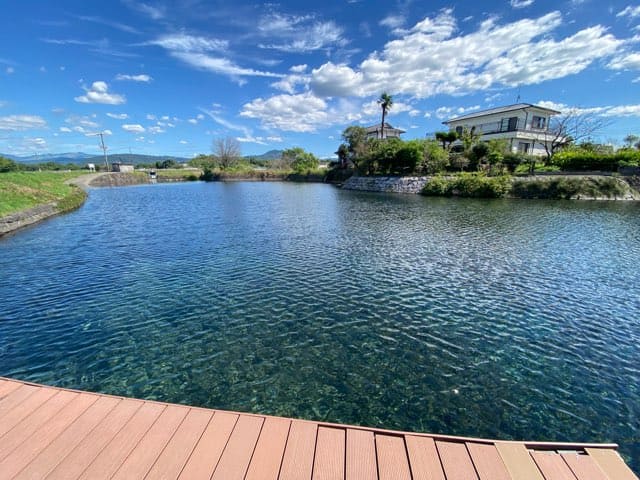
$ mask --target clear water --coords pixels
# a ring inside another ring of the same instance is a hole
[[[624,203],[456,200],[346,192],[327,185],[276,183],[192,183],[93,190],[81,210],[0,240],[0,375],[60,386],[211,407],[410,430],[517,439],[618,442],[636,470],[640,467],[640,206]]]

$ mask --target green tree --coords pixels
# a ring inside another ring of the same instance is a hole
[[[459,137],[456,131],[453,130],[449,131],[440,131],[435,133],[435,137],[442,145],[442,150],[448,150],[451,148],[451,144],[456,141]]]
[[[7,172],[16,171],[20,169],[20,165],[15,162],[14,161],[7,158],[3,157],[0,156],[0,172]]]
[[[385,120],[386,115],[391,108],[393,104],[393,100],[391,94],[390,96],[387,92],[383,92],[377,102],[381,106],[382,114],[381,126],[380,137],[381,139],[385,138],[384,136]]]
[[[320,161],[311,153],[299,147],[289,149],[285,150],[282,154],[283,162],[288,165],[297,173],[303,173],[308,171],[317,169]]]
[[[351,126],[343,130],[342,137],[347,147],[349,154],[348,158],[358,170],[360,167],[360,163],[364,160],[368,153],[369,149],[369,145],[367,141],[367,134],[366,129],[360,126]]]
[[[437,140],[426,140],[423,145],[424,155],[420,170],[422,173],[431,174],[444,172],[449,164],[449,155],[445,148],[441,148]]]
[[[344,143],[342,143],[338,148],[338,150],[334,153],[338,156],[338,160],[341,168],[346,168],[348,164],[349,156],[349,147]]]

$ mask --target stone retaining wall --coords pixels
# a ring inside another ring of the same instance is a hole
[[[415,194],[419,193],[431,177],[367,177],[353,176],[343,183],[342,188],[348,190],[356,190],[378,192],[396,193]]]
[[[47,204],[41,205],[0,218],[0,237],[6,234],[35,223],[58,214],[59,212],[56,203],[49,203]]]

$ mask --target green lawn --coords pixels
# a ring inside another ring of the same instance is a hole
[[[58,201],[60,210],[65,211],[77,207],[84,198],[84,193],[77,187],[65,184],[64,181],[88,173],[85,171],[74,171],[70,172],[18,172],[0,173],[0,217],[41,204]]]

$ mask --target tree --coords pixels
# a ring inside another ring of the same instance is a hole
[[[442,150],[448,150],[451,148],[451,144],[456,141],[459,137],[456,131],[453,130],[449,131],[443,131],[435,132],[435,137],[442,145]]]
[[[609,125],[610,121],[597,117],[592,114],[581,112],[576,109],[570,110],[565,114],[554,118],[549,128],[543,135],[543,145],[546,155],[545,165],[549,165],[554,155],[560,150],[574,143],[580,143],[590,139],[601,130]]]
[[[293,169],[297,173],[303,173],[308,171],[317,169],[320,161],[311,153],[299,147],[296,147],[283,151],[282,156],[283,163]]]
[[[348,159],[353,163],[356,168],[359,168],[359,164],[366,156],[369,150],[369,146],[367,140],[367,134],[366,129],[360,126],[351,126],[343,130],[342,137],[347,147],[349,154]]]
[[[624,139],[626,149],[627,148],[635,148],[640,150],[640,136],[632,134],[628,134]]]
[[[3,157],[0,156],[0,172],[7,172],[16,171],[20,169],[20,165],[13,161],[7,158]]]
[[[241,155],[241,149],[238,140],[233,137],[228,137],[224,138],[219,138],[214,140],[213,145],[213,153],[219,163],[221,169],[226,169],[234,166],[239,162]]]
[[[384,139],[385,117],[388,111],[393,105],[393,100],[391,96],[385,92],[383,92],[377,102],[381,106],[382,112],[382,118],[381,125],[380,138]]]
[[[338,157],[339,162],[340,164],[340,168],[346,168],[348,164],[349,154],[349,148],[345,143],[341,143],[338,149],[335,153]]]

